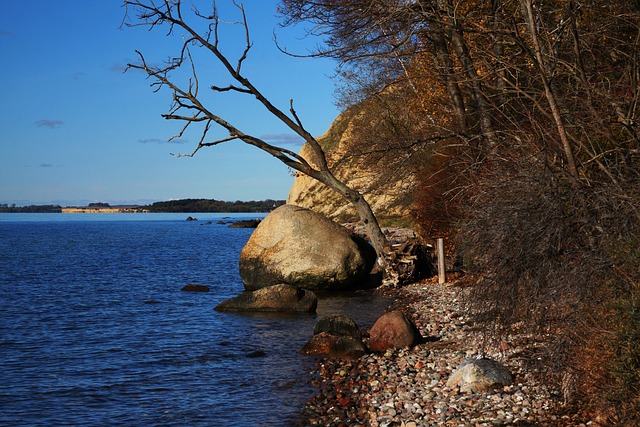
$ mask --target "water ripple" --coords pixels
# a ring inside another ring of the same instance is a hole
[[[214,224],[205,226],[170,215],[133,220],[59,219],[11,221],[2,217],[0,228],[0,425],[23,426],[208,426],[212,425],[283,426],[290,424],[312,391],[306,380],[313,361],[296,353],[310,335],[318,316],[343,311],[346,303],[362,309],[349,312],[361,323],[371,322],[376,302],[365,297],[321,301],[317,316],[230,315],[215,312],[212,307],[243,290],[236,268],[239,252],[252,231]],[[205,294],[180,292],[185,283],[207,284],[212,291]],[[262,357],[247,357],[253,353]]]

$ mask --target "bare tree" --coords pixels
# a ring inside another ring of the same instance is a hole
[[[165,119],[183,122],[182,130],[174,138],[181,136],[192,125],[200,126],[200,139],[194,151],[186,156],[194,156],[201,148],[214,146],[231,141],[239,141],[257,148],[273,156],[289,167],[326,185],[337,192],[353,205],[378,256],[378,264],[383,266],[385,238],[368,203],[360,193],[339,180],[329,168],[325,153],[315,137],[306,130],[293,107],[292,99],[287,112],[277,107],[243,74],[242,68],[252,46],[245,10],[241,4],[236,4],[242,17],[241,24],[244,30],[244,48],[236,60],[232,61],[220,48],[219,28],[221,24],[215,3],[210,14],[204,14],[194,7],[189,19],[185,18],[182,0],[125,0],[124,4],[127,10],[124,25],[128,27],[167,28],[169,36],[179,29],[185,33],[180,53],[168,63],[158,66],[150,64],[141,52],[137,51],[139,62],[126,67],[144,71],[153,81],[151,85],[155,90],[168,89],[172,92],[173,102],[168,113],[162,115]],[[311,149],[307,159],[290,150],[270,144],[258,137],[246,133],[208,108],[200,91],[201,83],[191,52],[192,47],[204,48],[226,71],[235,83],[225,86],[210,85],[209,89],[215,93],[236,93],[255,98],[270,114],[302,138]],[[177,84],[171,73],[179,69],[187,69],[190,76],[186,85]],[[209,134],[215,128],[223,128],[229,136],[211,140]],[[205,30],[201,31],[191,24],[190,19],[201,20],[206,24]]]
[[[524,16],[534,50],[536,63],[543,85],[545,94],[559,134],[565,154],[569,172],[572,176],[576,177],[578,173],[572,149],[560,111],[555,96],[552,91],[547,74],[545,70],[544,61],[538,37],[538,31],[536,27],[532,0],[523,0],[521,1]]]

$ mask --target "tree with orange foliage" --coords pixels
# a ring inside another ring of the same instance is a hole
[[[468,269],[477,271],[485,277],[475,289],[472,311],[494,333],[522,323],[535,334],[548,337],[539,353],[540,369],[561,385],[564,373],[570,371],[573,380],[564,382],[567,397],[576,396],[582,403],[594,401],[611,423],[639,424],[640,347],[632,342],[640,333],[640,309],[638,237],[640,230],[640,3],[636,0],[281,0],[289,24],[310,21],[325,43],[315,54],[338,58],[348,79],[366,84],[356,92],[366,98],[398,83],[413,94],[406,103],[422,121],[423,136],[447,136],[446,144],[434,152],[443,155],[424,168],[422,191],[422,221],[443,233],[458,220],[463,220],[461,239]],[[614,393],[585,387],[598,393],[580,396],[579,385],[594,384],[597,374]],[[438,218],[426,208],[435,202],[458,211],[451,217]],[[601,362],[615,354],[611,369],[589,369],[589,363]],[[449,118],[430,114],[432,104],[440,102]],[[612,347],[593,358],[602,342]]]

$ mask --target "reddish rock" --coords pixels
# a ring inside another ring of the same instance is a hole
[[[340,397],[338,401],[340,405],[341,406],[343,407],[348,405],[351,401],[349,397]]]
[[[378,352],[383,352],[388,349],[402,348],[412,346],[419,342],[421,336],[414,323],[401,311],[392,311],[381,316],[375,323],[369,332],[370,338],[369,347],[371,351]]]
[[[317,355],[338,358],[359,358],[368,352],[362,341],[351,336],[339,335],[335,335],[325,332],[320,332],[312,337],[310,341],[302,348],[301,353],[307,355]]]

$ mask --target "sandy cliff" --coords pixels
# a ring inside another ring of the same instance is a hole
[[[357,105],[343,112],[334,122],[326,133],[318,139],[326,152],[329,164],[337,177],[362,193],[370,203],[375,214],[383,221],[408,221],[410,216],[409,203],[416,180],[408,170],[396,169],[391,172],[385,156],[372,156],[364,151],[362,147],[373,146],[376,138],[376,120],[372,120],[366,108],[361,105]],[[308,208],[340,221],[349,221],[356,218],[354,209],[339,195],[324,185],[298,172],[286,202]],[[306,158],[310,158],[308,146],[301,147],[300,154]]]

